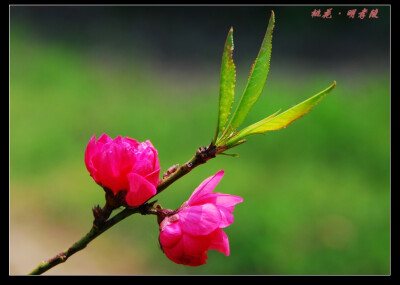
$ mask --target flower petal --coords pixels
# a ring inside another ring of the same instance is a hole
[[[182,264],[180,261],[180,257],[183,256],[184,252],[184,245],[182,240],[180,239],[177,244],[173,245],[175,246],[169,247],[163,246],[163,251],[169,259],[176,263],[181,264]]]
[[[104,132],[99,138],[97,142],[98,145],[101,145],[111,142],[113,139],[106,134]]]
[[[137,162],[133,165],[132,172],[134,172],[140,174],[141,176],[145,176],[160,168],[159,165],[159,161],[157,155],[157,151],[154,149],[149,141],[145,141],[147,142],[142,143],[141,142],[135,150],[135,155]]]
[[[218,207],[219,210],[221,215],[221,222],[219,226],[219,228],[224,228],[232,224],[234,220],[234,216],[233,215],[230,211],[223,207]]]
[[[157,187],[159,183],[159,174],[161,169],[159,168],[150,173],[145,176],[144,178],[150,182],[152,184]]]
[[[198,256],[207,251],[212,242],[210,236],[211,235],[190,236],[192,235],[187,234],[183,234],[182,238],[184,243],[184,253],[191,256]]]
[[[220,226],[221,218],[220,212],[216,206],[210,203],[208,204],[200,205],[186,208],[179,212],[179,223],[181,227],[182,231],[193,236],[206,235],[210,233]]]
[[[92,176],[95,171],[95,168],[93,167],[92,158],[98,151],[96,144],[96,139],[94,134],[93,137],[90,139],[85,151],[84,161],[87,169]]]
[[[181,239],[182,233],[181,229],[178,222],[177,221],[173,222],[169,221],[168,217],[163,220],[160,226],[161,229],[159,239],[160,243],[164,249],[164,247],[171,247],[176,245],[179,241]]]
[[[157,149],[155,148],[154,147],[152,143],[148,140],[147,139],[144,143],[148,146],[146,147],[153,152],[154,159],[153,160],[154,164],[153,165],[153,169],[157,169],[160,168],[159,162]]]
[[[204,195],[195,201],[194,205],[200,204],[211,203],[216,205],[219,207],[224,207],[231,212],[234,210],[234,206],[239,203],[243,202],[243,198],[242,197],[228,194],[218,193],[210,193],[206,195]]]
[[[116,194],[119,190],[123,190],[124,185],[122,185],[121,181],[117,181],[114,171],[114,165],[112,156],[112,153],[106,152],[98,152],[93,156],[92,161],[93,165],[96,170],[96,175],[99,181],[95,181],[102,184],[102,186],[106,187],[112,190]]]
[[[129,144],[131,148],[136,148],[140,143],[136,140],[129,137],[123,137],[122,140],[122,142]]]
[[[210,249],[214,249],[219,251],[227,256],[229,256],[230,252],[229,243],[228,237],[224,231],[220,229],[216,229],[210,236],[211,236],[211,244],[209,248]]]
[[[102,151],[97,153],[93,156],[92,161],[93,165],[97,172],[96,174],[99,178],[99,182],[104,186],[112,190],[116,194],[121,190],[128,190],[128,181],[126,176],[130,171],[135,160],[132,152],[128,150],[124,144],[118,143],[122,138],[116,138],[113,142],[103,145]]]
[[[195,190],[189,199],[188,202],[189,205],[195,204],[197,200],[198,200],[203,196],[207,194],[212,192],[222,178],[224,174],[224,170],[219,170],[215,175],[208,178],[203,181]]]
[[[176,246],[167,248],[164,248],[164,252],[169,259],[178,264],[181,264],[191,266],[198,266],[206,263],[207,256],[205,251],[195,256],[189,255],[185,253],[185,249],[183,239],[181,239],[177,244]]]
[[[156,187],[144,178],[136,173],[130,173],[126,176],[129,182],[129,189],[127,194],[125,198],[129,206],[138,206],[142,204],[156,194]]]

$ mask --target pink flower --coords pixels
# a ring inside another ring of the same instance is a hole
[[[227,235],[222,229],[233,223],[233,212],[235,204],[239,203],[243,201],[242,197],[219,193],[211,193],[222,178],[224,174],[223,169],[213,176],[208,178],[201,183],[186,202],[177,210],[169,213],[160,224],[160,232],[159,241],[162,248],[167,257],[176,263],[193,266],[201,265],[206,263],[208,249],[215,249],[229,257],[229,243]]]
[[[97,141],[94,135],[90,140],[85,151],[85,162],[87,169],[96,183],[111,190],[115,195],[120,191],[127,191],[125,198],[126,202],[129,206],[138,206],[142,204],[150,198],[156,193],[156,188],[159,182],[159,175],[160,169],[157,155],[157,151],[153,146],[150,141],[140,143],[131,138],[118,136],[114,140],[105,134],[102,134]]]

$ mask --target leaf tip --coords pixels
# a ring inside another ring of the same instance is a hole
[[[222,152],[217,154],[227,156],[234,157],[239,157],[239,155],[237,154],[230,154]]]
[[[335,80],[334,80],[332,84],[330,84],[332,85],[327,88],[329,90],[328,93],[333,90],[336,86],[336,84],[337,84]]]
[[[271,10],[271,16],[270,17],[274,25],[275,21],[275,14],[273,10]]]

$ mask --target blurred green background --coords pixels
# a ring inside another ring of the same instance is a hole
[[[204,179],[225,168],[226,175],[215,191],[243,196],[245,202],[235,207],[235,221],[226,231],[230,240],[231,253],[229,257],[215,251],[209,251],[207,265],[193,268],[175,264],[165,257],[158,246],[158,227],[154,216],[132,215],[96,239],[85,249],[44,274],[103,275],[201,275],[205,274],[236,275],[385,275],[390,274],[390,6],[323,6],[10,6],[10,155],[10,267],[10,275],[27,274],[43,260],[52,257],[78,240],[89,230],[93,219],[91,209],[96,204],[104,205],[104,192],[90,177],[84,165],[84,152],[91,135],[129,136],[141,141],[150,139],[158,150],[162,171],[174,164],[188,161],[199,146],[208,145],[215,131],[218,99],[219,69],[224,42],[230,26],[234,27],[234,59],[237,69],[236,99],[242,94],[251,67],[263,38],[272,8],[276,16],[270,73],[266,86],[259,100],[248,116],[244,125],[255,122],[280,109],[285,110],[324,89],[336,79],[337,87],[308,114],[285,129],[249,138],[248,142],[230,151],[241,155],[237,158],[220,156],[197,168],[157,197],[162,207],[174,209],[180,206]],[[345,14],[350,9],[363,10],[379,9],[378,18],[350,19]],[[323,11],[332,7],[332,19],[311,18],[314,8]]]

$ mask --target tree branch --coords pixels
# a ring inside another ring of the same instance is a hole
[[[93,240],[107,230],[116,224],[133,214],[140,213],[143,215],[152,214],[157,214],[157,208],[153,208],[155,201],[148,203],[147,201],[139,207],[127,207],[122,211],[111,218],[107,219],[111,213],[106,203],[105,207],[100,212],[98,207],[94,208],[95,219],[91,230],[82,238],[67,249],[61,252],[52,258],[46,261],[42,261],[35,269],[31,271],[28,275],[39,275],[45,272],[55,266],[66,261],[70,256],[83,249]],[[157,188],[157,193],[152,197],[149,200],[153,198],[164,190],[173,183],[188,173],[196,167],[206,162],[210,159],[215,157],[219,153],[225,150],[224,149],[215,147],[212,143],[208,146],[199,148],[194,156],[187,162],[178,168],[172,173],[163,179],[159,184]],[[104,215],[103,217],[99,216],[96,217],[96,213],[99,215]]]

